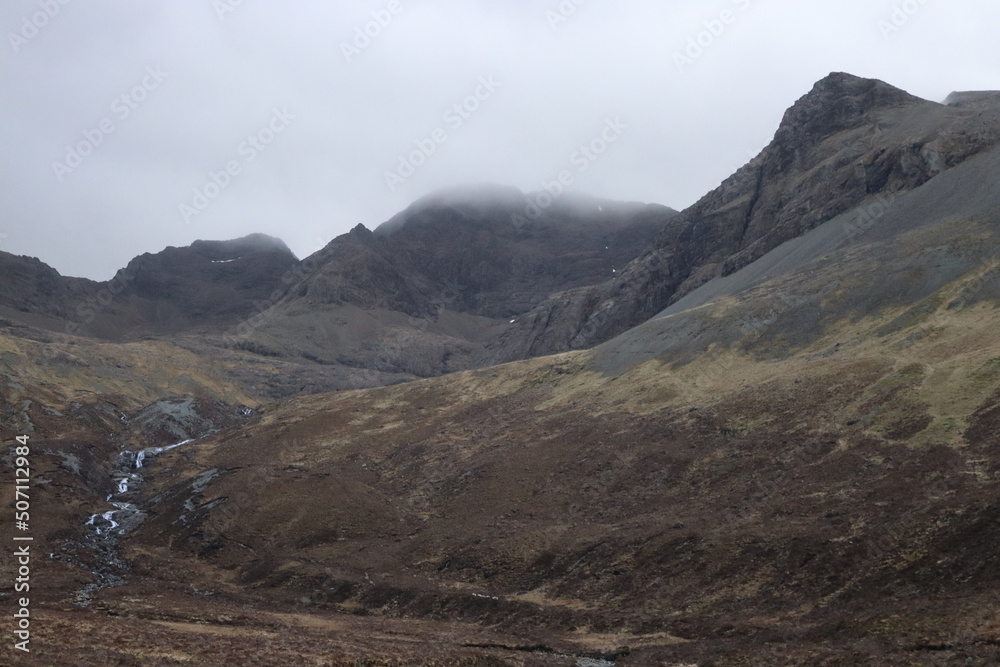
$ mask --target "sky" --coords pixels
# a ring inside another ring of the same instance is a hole
[[[536,192],[568,173],[564,189],[611,199],[659,203],[681,210],[712,189],[769,143],[785,110],[832,70],[880,79],[921,97],[941,102],[953,90],[1000,90],[999,4],[994,0],[465,0],[381,0],[346,2],[307,0],[3,0],[0,11],[0,250],[39,258],[65,275],[108,280],[134,256],[203,239],[229,239],[260,231],[280,238],[301,258],[360,223],[372,229],[426,194],[456,185],[494,183]]]

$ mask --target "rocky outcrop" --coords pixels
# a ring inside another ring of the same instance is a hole
[[[75,304],[99,292],[100,284],[91,280],[62,277],[56,270],[33,257],[18,256],[0,251],[0,307],[12,315],[18,313],[59,318],[71,317]]]
[[[282,241],[262,234],[255,234],[243,238],[229,241],[197,241],[190,246],[182,248],[169,247],[158,254],[145,254],[134,259],[115,278],[125,285],[122,295],[140,314],[149,328],[158,333],[173,333],[196,328],[224,326],[249,315],[257,303],[266,302],[276,290],[286,290],[290,281],[281,279],[298,264],[298,260]]]
[[[302,282],[293,285],[287,296],[255,320],[252,329],[234,343],[241,349],[266,350],[275,357],[297,358],[371,372],[426,377],[468,368],[477,363],[484,344],[553,294],[600,283],[638,256],[676,212],[664,206],[613,202],[566,193],[547,207],[532,208],[538,197],[509,188],[484,186],[443,191],[424,198],[372,232],[360,225],[302,263]]]
[[[335,240],[314,259],[321,264],[290,296],[315,304],[353,304],[368,308],[382,307],[420,317],[435,316],[442,305],[453,311],[491,318],[511,318],[531,309],[554,293],[602,282],[636,258],[652,241],[658,231],[676,212],[664,206],[620,203],[569,194],[531,216],[532,197],[511,188],[486,186],[443,191],[426,197],[371,232],[360,226]]]
[[[194,330],[209,330],[231,325],[252,312],[256,305],[273,297],[276,289],[284,293],[291,281],[289,272],[299,262],[282,241],[260,234],[230,241],[197,241],[187,248],[170,247],[156,254],[145,254],[135,258],[109,281],[101,282],[63,276],[37,259],[0,253],[0,313],[12,321],[55,331],[112,340],[121,340],[155,334],[171,334]]]
[[[535,309],[491,346],[482,361],[520,359],[529,351],[538,355],[594,346],[650,318],[681,297],[715,277],[734,273],[779,245],[865,203],[910,191],[1000,141],[1000,97],[988,94],[952,96],[952,106],[922,100],[882,82],[836,72],[820,81],[787,111],[773,140],[756,158],[662,228],[654,245],[614,278],[598,286],[556,295]]]

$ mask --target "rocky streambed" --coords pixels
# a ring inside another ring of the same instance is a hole
[[[96,579],[79,590],[76,595],[76,605],[88,606],[95,591],[122,584],[129,565],[120,555],[120,540],[140,526],[147,515],[134,502],[143,481],[142,471],[145,465],[159,454],[192,443],[194,439],[187,439],[175,444],[132,451],[124,450],[119,453],[112,476],[113,487],[105,499],[105,506],[89,516],[84,525],[89,529],[81,544],[75,545],[92,556],[85,558],[53,553],[52,557],[70,561],[90,570]]]

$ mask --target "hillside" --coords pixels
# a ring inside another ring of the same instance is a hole
[[[133,325],[126,339],[64,329],[75,304],[109,285],[63,278],[37,261],[0,255],[0,265],[24,268],[25,277],[0,290],[0,438],[31,435],[34,632],[38,650],[17,664],[549,665],[571,667],[801,665],[988,665],[1000,663],[1000,611],[995,573],[1000,564],[1000,336],[1000,155],[997,93],[955,93],[945,105],[922,101],[884,83],[834,73],[790,109],[769,148],[687,211],[567,196],[536,219],[517,218],[530,196],[505,188],[458,189],[427,197],[372,232],[360,225],[301,263],[265,236],[172,249],[132,261],[137,278],[102,311],[105,322]],[[3,559],[0,576],[13,580],[15,562]]]
[[[240,656],[235,637],[258,644],[277,629],[303,655],[351,655],[351,642],[366,642],[365,656],[402,659],[414,639],[431,655],[458,657],[473,645],[509,664],[571,664],[557,656],[589,656],[622,664],[744,664],[741,659],[786,664],[939,664],[965,657],[968,664],[989,664],[1000,640],[992,573],[998,565],[996,429],[1000,426],[1000,378],[995,261],[996,237],[996,214],[985,222],[968,221],[977,243],[969,267],[913,305],[887,300],[856,321],[844,317],[831,327],[799,326],[811,335],[786,339],[759,327],[732,348],[717,344],[686,364],[661,355],[610,375],[604,369],[607,347],[385,388],[288,399],[219,432],[160,455],[141,470],[142,485],[125,497],[150,515],[122,544],[129,583],[100,592],[102,609],[116,615],[100,632],[134,632],[130,650],[144,656],[144,631],[127,619],[147,619],[169,627],[181,655],[215,655],[181,639],[212,635]],[[859,251],[844,250],[809,267],[815,285],[862,272],[880,252],[875,244]],[[752,296],[738,302],[726,296],[699,309],[717,328],[754,326],[747,314],[772,301]],[[946,229],[903,236],[897,250],[911,257],[926,253]],[[322,642],[308,629],[314,616],[347,632]],[[375,643],[354,618],[377,624],[385,638]],[[545,649],[534,663],[515,646]],[[185,626],[195,609],[205,626]],[[190,590],[207,597],[204,607],[187,596]]]
[[[786,242],[850,211],[878,211],[891,200],[919,187],[1000,143],[1000,94],[954,94],[950,105],[921,100],[880,81],[835,72],[822,80],[787,111],[771,143],[758,156],[662,228],[655,243],[612,280],[593,287],[556,295],[523,317],[489,348],[488,358],[503,360],[591,347],[649,319],[707,281],[733,273]]]

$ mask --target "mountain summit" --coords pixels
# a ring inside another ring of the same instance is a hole
[[[785,112],[772,146],[784,156],[790,157],[788,169],[806,147],[814,146],[838,132],[862,126],[873,121],[876,112],[923,104],[925,101],[879,80],[861,78],[847,73],[832,73],[815,84],[811,91],[797,101]]]
[[[521,319],[516,330],[505,332],[492,351],[497,359],[521,359],[528,349],[543,354],[594,346],[650,318],[706,282],[738,271],[777,247],[845,213],[866,206],[877,206],[908,192],[1000,143],[1000,98],[978,95],[976,105],[949,106],[923,100],[882,82],[836,72],[824,78],[786,112],[773,140],[758,156],[662,228],[654,244],[609,282],[555,297]]]

